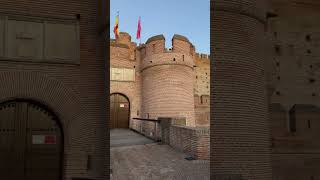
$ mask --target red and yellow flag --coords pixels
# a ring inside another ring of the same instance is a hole
[[[113,32],[114,32],[116,39],[118,39],[119,35],[119,13],[116,17],[116,19]]]

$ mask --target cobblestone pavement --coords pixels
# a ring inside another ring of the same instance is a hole
[[[195,160],[189,161],[185,159],[187,155],[176,150],[167,145],[163,145],[155,143],[141,145],[132,145],[134,144],[118,146],[111,147],[111,163],[112,173],[109,177],[113,180],[209,180],[209,173],[210,175],[209,166],[209,161]],[[122,136],[127,138],[127,141],[130,141],[130,137]]]

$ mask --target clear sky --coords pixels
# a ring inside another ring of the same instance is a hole
[[[171,48],[171,41],[174,34],[179,34],[187,37],[195,46],[197,52],[208,54],[210,53],[210,0],[111,0],[110,3],[111,7],[110,12],[110,38],[114,38],[113,28],[115,23],[115,18],[119,10],[119,32],[126,32],[130,34],[133,42],[140,42],[136,38],[138,19],[141,15],[141,25],[142,29],[141,34],[141,42],[145,43],[148,38],[155,35],[163,34],[166,39],[166,47]]]

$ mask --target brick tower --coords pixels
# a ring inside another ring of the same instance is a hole
[[[165,50],[165,39],[163,35],[158,35],[148,39],[145,46],[141,50],[141,56],[142,62],[141,66],[142,80],[142,111],[144,116],[149,118],[168,117],[186,118],[186,124],[189,126],[195,126],[194,103],[194,88],[193,90],[194,82],[194,61],[195,51],[193,46],[188,39],[180,35],[175,35],[172,40],[172,50]]]
[[[265,80],[265,74],[263,68],[264,32],[266,17],[266,4],[264,0],[259,1],[253,0],[230,1],[224,0],[211,1],[211,34],[213,53],[212,68],[213,78],[211,102],[212,109],[211,114],[212,119],[211,126],[213,135],[211,141],[211,168],[212,176],[240,176],[244,179],[249,180],[271,180],[272,176],[270,161],[270,139]]]

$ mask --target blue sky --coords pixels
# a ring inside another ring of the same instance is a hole
[[[155,35],[162,34],[166,37],[166,46],[167,48],[171,47],[171,40],[174,34],[179,34],[187,37],[195,46],[197,52],[208,54],[210,53],[210,0],[111,0],[110,3],[111,7],[110,12],[110,38],[114,38],[113,28],[118,10],[119,12],[119,32],[128,32],[131,36],[133,42],[139,42],[136,38],[137,25],[139,16],[141,16],[141,24],[142,28],[141,37],[141,42],[145,43],[148,38]]]

